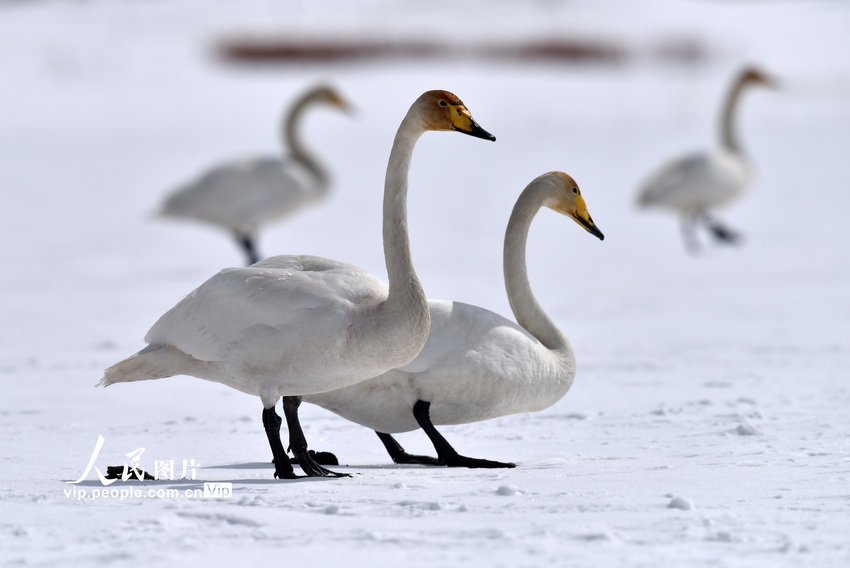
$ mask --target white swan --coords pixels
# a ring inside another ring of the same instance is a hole
[[[504,242],[504,278],[510,304],[518,324],[483,308],[457,302],[430,299],[431,328],[427,344],[413,361],[374,378],[340,390],[305,396],[304,401],[319,405],[347,419],[375,430],[396,463],[417,463],[472,467],[513,467],[513,464],[460,456],[435,429],[434,424],[460,424],[490,419],[508,414],[541,410],[561,399],[571,386],[576,372],[575,356],[569,342],[540,307],[530,288],[525,261],[527,235],[532,220],[541,207],[547,207],[568,216],[599,239],[605,238],[593,222],[575,181],[563,172],[551,172],[534,179],[520,195],[510,218]],[[414,430],[421,427],[427,433],[437,451],[438,459],[407,454],[389,434]]]
[[[726,98],[721,117],[720,146],[707,152],[684,156],[665,165],[648,178],[639,193],[638,202],[642,206],[671,209],[681,216],[682,232],[686,247],[691,252],[695,252],[700,248],[694,231],[698,223],[702,223],[719,242],[735,244],[739,239],[739,235],[710,216],[709,211],[725,204],[739,196],[750,183],[752,175],[751,164],[740,146],[734,122],[740,96],[748,85],[774,85],[773,80],[760,70],[745,67],[737,76]]]
[[[168,377],[182,374],[218,382],[261,398],[264,407],[263,421],[274,458],[276,478],[295,477],[279,436],[281,421],[273,408],[282,396],[290,435],[290,447],[307,475],[337,475],[316,464],[307,453],[307,444],[297,418],[298,396],[341,388],[410,362],[421,349],[428,337],[429,317],[427,300],[412,265],[407,224],[408,173],[415,143],[426,130],[455,131],[486,139],[496,140],[476,123],[460,99],[447,91],[429,91],[418,97],[402,121],[393,143],[386,175],[383,211],[383,244],[390,287],[363,269],[336,261],[312,256],[275,256],[245,268],[226,269],[209,279],[158,320],[145,337],[147,348],[107,369],[100,385]]]
[[[318,200],[328,193],[330,177],[327,169],[302,143],[299,136],[301,119],[307,109],[320,104],[328,104],[346,111],[349,107],[345,100],[331,87],[321,86],[309,90],[296,100],[281,124],[282,143],[291,152],[287,160],[271,156],[231,160],[208,169],[197,178],[173,191],[162,204],[160,216],[196,220],[217,226],[231,232],[245,253],[250,265],[259,260],[255,240],[258,227],[285,216],[308,204]]]

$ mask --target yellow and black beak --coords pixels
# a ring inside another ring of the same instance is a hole
[[[466,134],[476,137],[488,140],[495,141],[497,138],[485,130],[472,118],[471,114],[464,106],[458,105],[449,105],[451,112],[451,121],[454,130]]]
[[[764,76],[762,84],[769,89],[780,90],[782,89],[782,83],[773,76]]]
[[[760,70],[751,70],[747,77],[750,81],[771,89],[780,90],[781,86],[781,82],[777,80],[774,76],[768,74]]]
[[[352,116],[356,115],[356,109],[346,100],[341,97],[342,96],[335,95],[332,100],[332,104],[342,111],[346,115]]]
[[[604,235],[595,225],[588,211],[585,203],[581,195],[576,195],[576,211],[570,215],[573,219],[587,231],[601,240],[604,240]]]

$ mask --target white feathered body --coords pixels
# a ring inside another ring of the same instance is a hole
[[[376,377],[340,390],[304,397],[304,401],[316,404],[354,422],[380,432],[391,433],[411,431],[419,428],[411,410],[418,399],[431,402],[430,417],[434,425],[460,424],[486,420],[514,413],[537,411],[552,405],[564,396],[572,384],[576,370],[574,358],[558,357],[558,351],[549,350],[518,324],[486,309],[458,302],[430,300],[431,330],[425,347],[413,361]]]
[[[373,317],[375,308],[387,298],[387,285],[366,271],[352,265],[313,256],[276,256],[248,267],[222,270],[188,295],[156,322],[145,337],[148,347],[108,369],[101,384],[162,378],[182,374],[222,383],[249,394],[260,396],[268,408],[282,396],[306,394],[341,388],[409,362],[419,351],[427,334],[427,324],[420,321]]]
[[[667,208],[683,214],[694,214],[727,204],[741,195],[750,183],[752,175],[750,163],[742,153],[722,147],[705,153],[689,155],[670,162],[648,178],[639,195],[639,203],[644,206]]]
[[[495,139],[475,123],[459,98],[446,91],[427,91],[414,102],[400,124],[391,149],[384,186],[382,233],[389,286],[364,270],[348,264],[312,256],[276,256],[242,268],[225,269],[209,279],[159,319],[146,336],[147,348],[107,369],[100,384],[156,379],[182,374],[218,382],[260,397],[266,410],[274,407],[282,396],[308,395],[343,388],[410,363],[427,342],[430,322],[427,299],[413,268],[407,224],[408,173],[415,144],[423,132],[460,130],[480,138]]]
[[[226,162],[212,168],[193,181],[175,190],[165,201],[160,214],[167,217],[191,219],[247,234],[254,232],[259,226],[286,216],[313,201],[319,200],[328,190],[328,180],[294,157],[284,161],[276,157],[250,157]]]

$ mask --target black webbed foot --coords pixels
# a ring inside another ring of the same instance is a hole
[[[156,477],[141,469],[125,465],[123,466],[107,466],[107,472],[104,477],[107,479],[136,480],[145,481],[152,480],[156,480]]]
[[[305,474],[310,477],[351,477],[351,475],[332,471],[321,466],[312,456],[310,451],[296,451],[293,447],[292,450],[294,456],[293,463],[298,463]]]
[[[413,464],[418,465],[441,466],[445,465],[439,459],[429,456],[408,454],[399,443],[389,434],[376,432],[394,463],[402,465]]]
[[[741,244],[742,240],[741,234],[718,221],[707,213],[703,212],[697,216],[697,220],[701,221],[712,236],[715,241],[723,244],[736,245]]]
[[[317,464],[322,465],[339,466],[339,460],[332,452],[308,450],[308,454]],[[290,463],[298,464],[298,461],[295,457],[290,457]]]
[[[458,454],[442,435],[437,431],[430,419],[430,402],[419,400],[414,406],[413,411],[415,419],[431,440],[438,454],[438,461],[443,465],[450,467],[489,468],[513,468],[516,464],[505,462],[499,462],[485,459],[471,458]]]
[[[714,237],[716,241],[726,244],[735,245],[741,244],[742,240],[741,234],[715,222],[713,222],[707,226],[709,230]]]
[[[298,409],[301,403],[301,398],[297,396],[288,396],[283,398],[284,413],[290,435],[290,449],[302,470],[309,477],[352,477],[348,474],[334,472],[323,467],[313,459],[308,450],[307,444],[298,416]],[[291,466],[287,458],[287,465]]]
[[[444,465],[448,467],[484,468],[514,468],[517,466],[513,463],[507,462],[502,462],[484,459],[472,458],[456,454],[453,456],[446,456]]]

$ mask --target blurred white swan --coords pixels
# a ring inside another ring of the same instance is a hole
[[[702,223],[718,242],[733,244],[739,241],[739,234],[723,225],[710,215],[711,210],[726,204],[741,195],[750,183],[752,175],[752,167],[740,145],[735,126],[736,112],[741,95],[748,85],[772,86],[775,82],[763,72],[754,68],[745,68],[737,76],[725,100],[721,115],[720,146],[705,152],[683,156],[666,164],[649,177],[640,190],[638,198],[639,205],[669,209],[680,215],[683,236],[686,248],[691,252],[699,251],[699,243],[695,233],[698,224]]]
[[[430,321],[427,301],[412,264],[407,225],[408,172],[415,143],[425,131],[455,131],[482,138],[496,140],[476,123],[460,99],[447,91],[428,91],[412,104],[395,135],[386,174],[383,211],[383,241],[389,286],[361,268],[332,260],[311,256],[275,256],[245,268],[226,269],[209,279],[158,320],[145,337],[147,348],[107,369],[100,385],[187,375],[218,382],[261,398],[264,407],[263,422],[274,458],[276,478],[295,477],[279,436],[281,421],[275,410],[276,402],[283,396],[291,449],[307,475],[336,475],[315,463],[307,452],[307,444],[298,421],[299,396],[341,388],[410,362],[419,352],[427,339]]]
[[[563,172],[549,172],[533,180],[520,195],[509,220],[504,243],[504,277],[509,301],[517,323],[483,308],[457,302],[430,299],[431,329],[426,345],[413,361],[374,378],[340,390],[305,396],[304,401],[319,405],[345,418],[376,431],[395,462],[468,467],[514,467],[514,464],[467,457],[458,454],[433,426],[475,422],[509,414],[541,410],[561,399],[571,386],[576,372],[574,353],[568,341],[542,309],[532,293],[526,269],[526,244],[530,223],[541,207],[548,207],[571,218],[596,237],[603,239],[603,234],[594,224],[575,181]],[[407,454],[389,434],[414,430],[421,427],[427,433],[437,451],[438,459]]]
[[[293,105],[282,121],[281,128],[282,143],[291,153],[286,159],[272,156],[235,159],[214,166],[192,181],[174,190],[165,200],[160,211],[161,216],[195,220],[214,225],[231,232],[251,264],[259,260],[256,244],[256,233],[261,226],[291,213],[326,196],[330,185],[330,177],[327,169],[303,143],[300,137],[300,126],[305,111],[320,104],[328,104],[346,111],[350,106],[332,87],[320,86],[307,91]]]

